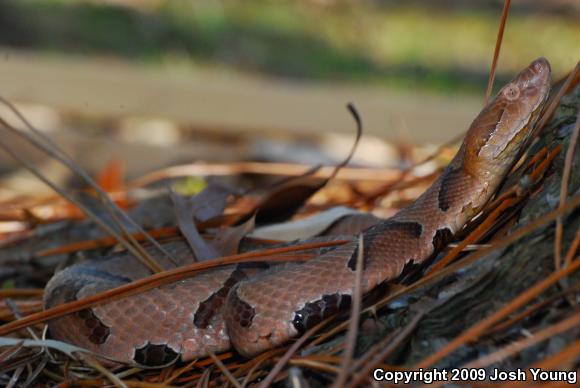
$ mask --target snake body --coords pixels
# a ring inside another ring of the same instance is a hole
[[[497,190],[503,179],[513,165],[530,135],[549,93],[550,85],[550,65],[544,58],[539,58],[522,71],[487,104],[472,123],[456,156],[430,188],[408,207],[364,231],[361,246],[357,239],[323,253],[308,262],[282,264],[267,270],[245,266],[229,266],[205,271],[192,278],[82,310],[48,322],[51,337],[83,347],[107,359],[119,362],[153,366],[163,365],[179,357],[184,360],[226,350],[233,346],[241,355],[250,356],[283,343],[350,303],[356,272],[356,262],[361,248],[363,257],[362,292],[368,292],[381,283],[399,276],[407,264],[422,264],[438,251],[476,215]],[[56,273],[46,287],[44,304],[46,308],[72,301],[148,276],[150,272],[127,252],[75,265]],[[172,242],[165,245],[182,265],[191,262],[190,250],[183,242]],[[160,258],[159,263],[166,270],[174,265]]]

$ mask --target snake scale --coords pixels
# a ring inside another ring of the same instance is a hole
[[[281,264],[266,270],[240,265],[208,270],[188,279],[79,311],[48,322],[51,337],[83,347],[109,360],[137,365],[160,366],[179,358],[186,360],[234,348],[242,355],[250,356],[283,343],[350,303],[359,248],[358,240],[353,238],[351,242],[326,251],[308,262]],[[411,204],[390,218],[382,221],[363,232],[363,273],[362,292],[368,292],[381,283],[398,277],[406,265],[423,263],[441,249],[469,220],[473,218],[496,192],[504,177],[512,167],[531,133],[549,94],[551,69],[547,60],[539,57],[498,92],[473,121],[457,154],[433,185]],[[150,272],[127,252],[77,264],[55,274],[46,287],[44,301],[45,308],[72,301],[148,276]],[[184,243],[171,242],[164,245],[183,265],[191,263],[191,252]],[[171,269],[174,265],[160,258],[158,263],[165,269]]]

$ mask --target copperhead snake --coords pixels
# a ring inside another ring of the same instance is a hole
[[[178,358],[186,360],[207,355],[208,351],[221,352],[234,347],[241,355],[250,356],[284,343],[326,317],[349,304],[353,288],[359,242],[354,238],[350,242],[327,251],[304,263],[285,263],[266,270],[244,266],[229,266],[205,271],[192,278],[82,310],[48,322],[51,337],[88,349],[107,360],[138,365],[159,366]],[[522,71],[487,104],[472,123],[456,156],[430,188],[411,204],[389,219],[383,220],[363,232],[363,253],[364,263],[362,291],[367,293],[381,283],[398,277],[408,263],[420,264],[432,257],[470,220],[475,216],[495,193],[528,139],[547,99],[550,87],[550,65],[546,59],[540,57]],[[148,276],[150,272],[131,255],[126,253],[76,264],[56,273],[45,287],[44,308],[72,301]],[[182,264],[191,263],[191,253],[183,243],[172,242],[164,245]],[[172,264],[161,258],[158,263],[165,269],[173,268]]]

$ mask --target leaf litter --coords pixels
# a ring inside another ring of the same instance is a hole
[[[64,202],[68,210],[57,217],[30,217],[31,202],[1,204],[3,217],[23,223],[24,231],[0,236],[0,250],[4,258],[1,270],[5,307],[0,317],[5,323],[0,330],[0,380],[5,385],[43,383],[64,386],[72,384],[156,387],[198,385],[268,386],[286,379],[295,386],[309,385],[366,386],[374,368],[404,370],[435,367],[501,367],[507,369],[532,367],[579,369],[578,322],[580,217],[575,209],[580,206],[580,175],[574,171],[580,160],[577,150],[580,100],[579,66],[575,67],[552,96],[533,146],[492,203],[458,236],[453,246],[444,250],[431,266],[418,270],[422,277],[384,286],[354,304],[352,310],[328,318],[285,347],[273,349],[248,360],[229,351],[185,364],[171,364],[159,370],[107,367],[81,349],[49,339],[30,339],[30,331],[42,338],[45,320],[194,275],[196,271],[231,263],[279,260],[309,260],[321,249],[351,240],[324,236],[357,234],[380,219],[367,211],[389,211],[398,202],[383,200],[410,188],[424,189],[436,175],[425,179],[412,176],[413,167],[404,169],[387,183],[368,191],[352,188],[357,179],[335,180],[354,152],[322,179],[319,166],[258,191],[241,191],[210,183],[198,194],[188,198],[166,190],[140,199],[122,179],[121,167],[112,163],[96,182],[44,138],[34,141],[83,177],[87,183],[83,195],[52,185],[68,202],[58,197],[42,205],[57,208]],[[59,263],[65,260],[104,256],[122,246],[144,260],[152,268],[152,276],[127,286],[45,312],[40,311],[41,288]],[[162,272],[155,266],[155,255],[169,255],[163,247],[165,241],[187,241],[198,261],[179,269]],[[348,200],[340,202],[329,198],[312,207],[312,197],[338,187],[347,192]],[[288,247],[284,242],[321,235],[320,240]],[[139,184],[142,188],[158,178],[168,179],[173,174],[160,172],[154,180],[149,177]],[[357,123],[357,140],[363,131],[359,116],[351,109]],[[243,252],[245,244],[261,246],[257,252]],[[574,131],[561,131],[564,126],[576,125]],[[502,30],[510,3],[505,4]],[[33,164],[22,163],[35,172]],[[499,38],[494,61],[499,54]],[[3,128],[11,130],[3,119]],[[557,110],[562,100],[566,106]]]

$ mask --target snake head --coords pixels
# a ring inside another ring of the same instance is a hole
[[[465,168],[473,175],[485,175],[483,179],[489,179],[491,175],[503,177],[516,160],[531,134],[549,94],[551,78],[551,70],[549,62],[545,58],[541,57],[534,61],[500,90],[475,119],[470,128],[465,140]]]

